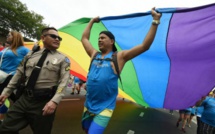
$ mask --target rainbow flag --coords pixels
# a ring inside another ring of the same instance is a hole
[[[166,8],[156,9],[162,14],[161,23],[159,26],[154,42],[148,51],[127,62],[121,74],[124,91],[120,83],[119,84],[119,96],[130,100],[143,106],[155,108],[182,109],[194,105],[203,96],[207,95],[215,86],[215,8],[215,4],[192,8]],[[135,46],[141,43],[145,37],[151,25],[153,19],[151,16],[150,11],[146,12],[130,14],[118,16],[112,16],[101,18],[100,22],[93,25],[91,33],[90,40],[94,48],[98,50],[98,38],[100,31],[107,30],[112,32],[115,36],[117,49],[122,50],[130,49]],[[80,41],[83,31],[91,18],[81,18],[64,26],[59,29],[59,34],[64,38],[59,49],[61,51],[69,57],[71,61],[71,73],[81,78],[86,80],[90,59],[86,53]]]

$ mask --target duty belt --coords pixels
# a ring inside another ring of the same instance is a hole
[[[48,98],[46,99],[53,97],[55,93],[56,92],[52,89],[48,88],[43,88],[45,89],[32,89],[34,90],[30,89],[25,89],[25,92],[24,92],[28,97],[35,98],[42,98],[40,99],[45,98],[43,99]]]

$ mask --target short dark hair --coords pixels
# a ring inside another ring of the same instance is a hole
[[[115,45],[115,38],[113,34],[109,31],[101,31],[99,35],[102,34],[104,34],[108,36],[109,38],[114,40],[113,47],[112,51],[114,52],[118,50],[117,49]]]
[[[41,34],[43,35],[45,33],[50,30],[54,30],[58,32],[58,30],[56,28],[52,27],[47,27],[43,29],[42,30]]]

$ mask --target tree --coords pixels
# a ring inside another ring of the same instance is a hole
[[[45,27],[47,27],[47,25],[43,23],[43,16],[39,15],[32,11],[28,11],[27,7],[26,5],[21,3],[19,0],[0,0],[0,35],[2,36],[6,36],[10,30],[15,30],[20,32],[23,33],[24,37],[36,39],[40,39],[41,30]]]

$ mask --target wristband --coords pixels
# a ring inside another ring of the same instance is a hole
[[[153,20],[152,23],[154,25],[159,25],[160,24],[160,20]]]

